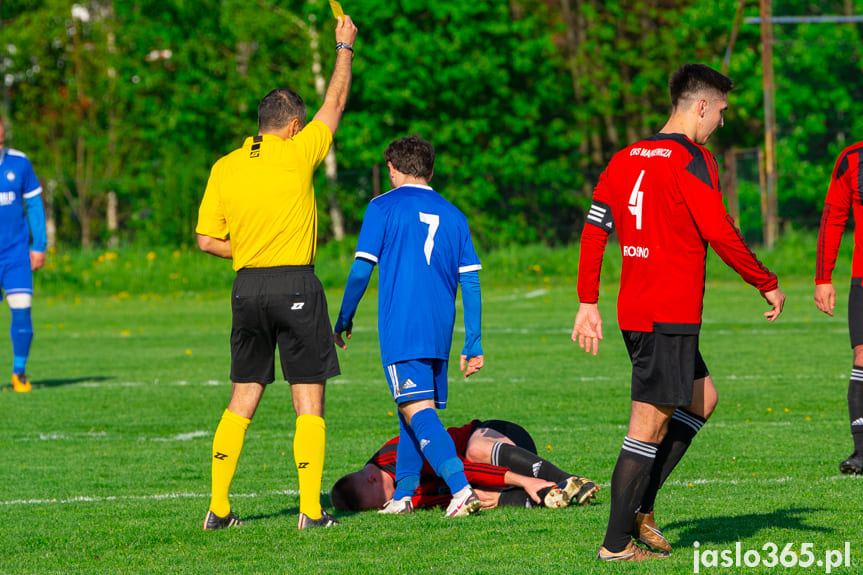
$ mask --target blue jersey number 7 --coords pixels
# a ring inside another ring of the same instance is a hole
[[[421,222],[426,224],[429,226],[428,233],[424,246],[424,252],[428,265],[430,265],[430,260],[434,245],[434,237],[438,229],[440,221],[440,217],[435,214],[430,214],[419,212],[419,218]]]

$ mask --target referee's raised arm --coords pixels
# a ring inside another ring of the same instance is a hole
[[[350,16],[345,15],[343,19],[338,18],[335,33],[337,55],[333,73],[322,106],[313,118],[326,124],[335,135],[346,104],[351,85],[352,73],[353,48],[358,31]]]

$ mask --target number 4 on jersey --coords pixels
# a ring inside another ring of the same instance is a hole
[[[642,218],[643,198],[644,192],[639,189],[641,183],[646,170],[642,170],[632,191],[628,204],[630,213],[636,217],[636,229],[641,231],[642,225]]]
[[[439,215],[419,212],[419,218],[421,222],[429,225],[428,235],[424,244],[424,252],[428,265],[430,265],[430,260],[434,245],[434,237],[439,226],[440,219]]]

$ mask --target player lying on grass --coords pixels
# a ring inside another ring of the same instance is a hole
[[[473,420],[468,424],[447,429],[455,444],[458,456],[463,462],[466,476],[486,509],[501,506],[532,507],[562,507],[588,504],[599,488],[592,480],[565,472],[537,455],[535,443],[527,431],[515,423],[497,420],[484,421]],[[361,470],[346,475],[337,481],[331,492],[331,502],[336,509],[354,511],[380,508],[391,499],[395,488],[395,463],[399,438],[395,437],[383,445]],[[446,483],[435,474],[426,461],[421,474],[420,483],[404,513],[412,513],[414,508],[443,506],[448,504],[452,497]]]

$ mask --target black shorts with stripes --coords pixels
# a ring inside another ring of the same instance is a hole
[[[848,323],[851,347],[853,348],[863,344],[863,285],[861,285],[862,278],[852,278],[848,301]]]
[[[521,426],[512,422],[501,420],[487,420],[475,425],[472,431],[483,428],[491,429],[502,434],[514,442],[515,445],[532,453],[537,455],[537,449],[534,441],[528,432]]]
[[[698,348],[699,336],[690,334],[670,334],[621,330],[632,364],[631,400],[665,406],[685,407],[692,403],[694,381],[706,377],[710,374]]]
[[[239,271],[235,279],[232,292],[231,380],[238,383],[257,382],[265,385],[274,381],[275,350],[278,345],[283,375],[289,383],[317,383],[340,374],[340,370],[324,290],[312,266],[282,266],[266,268],[246,268]]]

